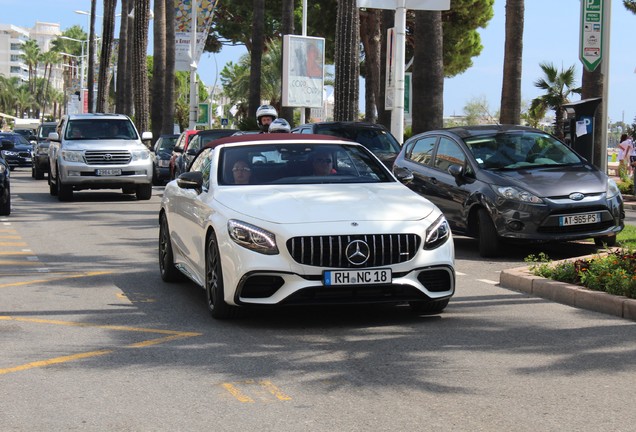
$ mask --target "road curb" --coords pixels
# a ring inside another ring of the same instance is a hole
[[[595,291],[579,286],[548,279],[531,274],[528,266],[504,270],[500,273],[500,286],[509,289],[525,293],[570,306],[616,316],[627,319],[636,321],[636,299],[632,299],[622,296],[617,296],[599,291]]]

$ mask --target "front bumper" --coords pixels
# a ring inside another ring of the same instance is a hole
[[[114,188],[119,188],[129,185],[152,184],[153,169],[151,160],[144,161],[132,162],[126,165],[89,165],[78,163],[71,163],[67,162],[59,166],[59,172],[58,174],[65,185],[73,186],[77,189]],[[121,170],[121,174],[115,175],[100,175],[98,170]]]
[[[539,242],[579,240],[594,237],[611,236],[620,232],[624,227],[624,220],[625,216],[622,197],[620,195],[607,199],[605,194],[586,196],[582,201],[573,201],[569,198],[551,199],[545,199],[547,204],[539,205],[531,205],[507,201],[492,207],[490,211],[500,236],[508,239]],[[594,213],[600,215],[600,220],[595,223],[564,226],[560,222],[563,216]]]

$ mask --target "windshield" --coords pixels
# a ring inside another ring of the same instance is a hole
[[[22,135],[18,134],[2,134],[4,135],[0,135],[0,139],[3,140],[8,140],[12,141],[15,145],[25,145],[29,146],[31,145],[27,139]]]
[[[39,134],[39,138],[48,138],[49,134],[56,131],[56,125],[43,125],[40,129]]]
[[[395,181],[387,169],[362,147],[353,145],[292,143],[286,143],[282,145],[255,145],[223,148],[219,156],[219,184],[225,185],[246,184],[305,184],[328,183],[374,183]]]
[[[355,141],[363,145],[374,153],[379,154],[387,153],[392,154],[396,154],[400,152],[400,145],[391,134],[384,130],[377,128],[349,126],[319,125],[316,128],[316,133],[341,137]]]
[[[479,167],[486,169],[511,169],[538,166],[579,164],[583,162],[580,157],[564,144],[548,134],[526,131],[514,131],[466,138],[465,142],[475,159]]]
[[[131,122],[126,119],[92,119],[88,120],[71,120],[66,130],[65,140],[103,140],[107,139],[136,140],[138,136]]]

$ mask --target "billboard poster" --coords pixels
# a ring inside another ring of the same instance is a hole
[[[209,103],[199,103],[198,106],[198,112],[197,119],[196,123],[202,125],[206,125],[206,126],[210,124],[210,107]]]
[[[323,38],[289,35],[285,35],[283,45],[282,106],[319,108],[323,106],[324,66],[325,39]]]
[[[203,51],[218,0],[174,0],[175,14],[175,70],[180,71],[190,71],[192,62],[198,63]],[[191,54],[192,22],[191,16],[192,8],[192,1],[197,1],[196,31],[197,43],[194,59]]]

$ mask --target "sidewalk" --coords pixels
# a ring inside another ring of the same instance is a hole
[[[530,273],[529,266],[525,266],[501,271],[499,286],[509,289],[575,307],[616,316],[636,321],[636,299],[630,299],[625,297],[612,295],[604,292],[594,291],[578,286],[543,278]],[[623,194],[624,210],[636,210],[636,196]],[[616,181],[620,179],[616,176],[610,175]],[[587,257],[577,257],[570,260],[586,258]]]

